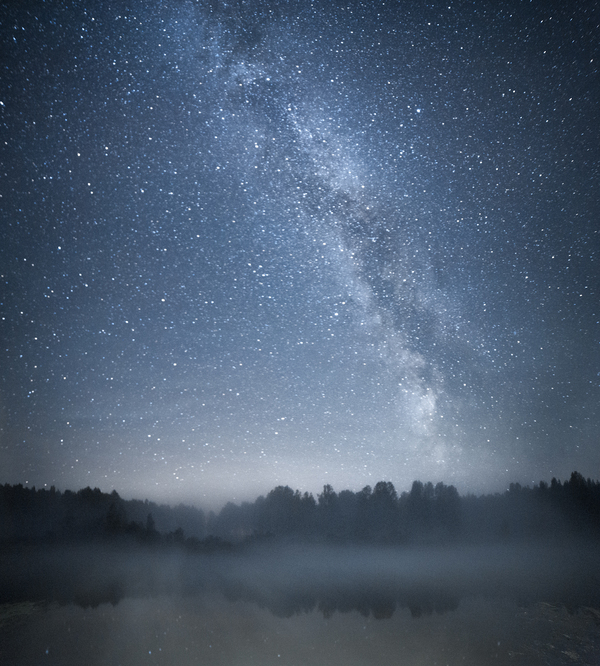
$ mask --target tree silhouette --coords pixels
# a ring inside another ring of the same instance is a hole
[[[369,500],[369,509],[371,537],[374,541],[381,542],[397,542],[401,536],[400,517],[397,494],[393,484],[390,482],[379,481],[375,486]]]

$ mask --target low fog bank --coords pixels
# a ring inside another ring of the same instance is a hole
[[[56,546],[43,551],[24,548],[14,548],[0,555],[0,603],[39,601],[74,603],[86,607],[107,603],[117,604],[121,599],[162,595],[199,596],[220,592],[231,601],[243,600],[257,604],[279,616],[286,616],[319,609],[324,615],[355,610],[379,619],[389,617],[399,608],[409,608],[413,616],[456,609],[465,596],[504,598],[526,604],[541,601],[565,604],[570,610],[582,606],[600,607],[600,560],[593,545],[582,543],[550,547],[526,545],[496,545],[433,547],[361,547],[312,545],[277,545],[272,543],[226,552],[207,554],[191,553],[182,548],[121,547],[108,545],[84,546]]]
[[[292,546],[266,550],[259,548],[249,557],[233,559],[221,581],[221,589],[228,598],[253,601],[281,616],[317,607],[327,615],[334,611],[357,610],[366,614],[370,610],[376,618],[390,616],[396,607],[408,607],[414,616],[434,611],[441,612],[455,609],[464,596],[481,596],[510,599],[524,604],[542,601],[564,604],[573,609],[580,606],[600,606],[600,564],[597,552],[589,543],[550,548],[539,546],[468,546],[399,548]]]

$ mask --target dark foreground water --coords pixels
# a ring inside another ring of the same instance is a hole
[[[382,664],[418,665],[557,664],[600,664],[600,561],[595,549],[479,548],[446,550],[336,549],[297,547],[232,555],[200,556],[163,552],[74,549],[49,553],[11,553],[0,558],[0,664],[104,665],[173,664],[375,666]]]

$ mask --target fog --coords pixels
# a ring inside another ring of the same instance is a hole
[[[93,607],[106,602],[117,604],[124,598],[150,597],[160,595],[186,596],[219,592],[229,599],[249,601],[282,616],[318,609],[325,614],[355,610],[365,614],[391,614],[394,608],[408,607],[414,616],[434,610],[441,612],[455,609],[466,595],[513,599],[521,603],[547,602],[564,604],[570,608],[598,605],[600,601],[600,561],[594,544],[581,543],[549,547],[542,544],[435,547],[360,547],[295,544],[272,544],[204,555],[173,548],[121,547],[104,545],[49,548],[43,551],[16,548],[1,557],[0,602],[53,601]]]

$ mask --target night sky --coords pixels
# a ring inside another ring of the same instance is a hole
[[[454,484],[461,493],[502,491],[511,483],[567,478],[575,468],[586,477],[600,477],[600,6],[598,2],[279,2],[113,1],[109,2],[6,2],[1,5],[0,271],[0,482],[75,489],[89,485],[130,497],[212,506],[253,498],[280,484],[315,493],[326,483],[355,490],[387,479],[402,491],[415,479]]]

